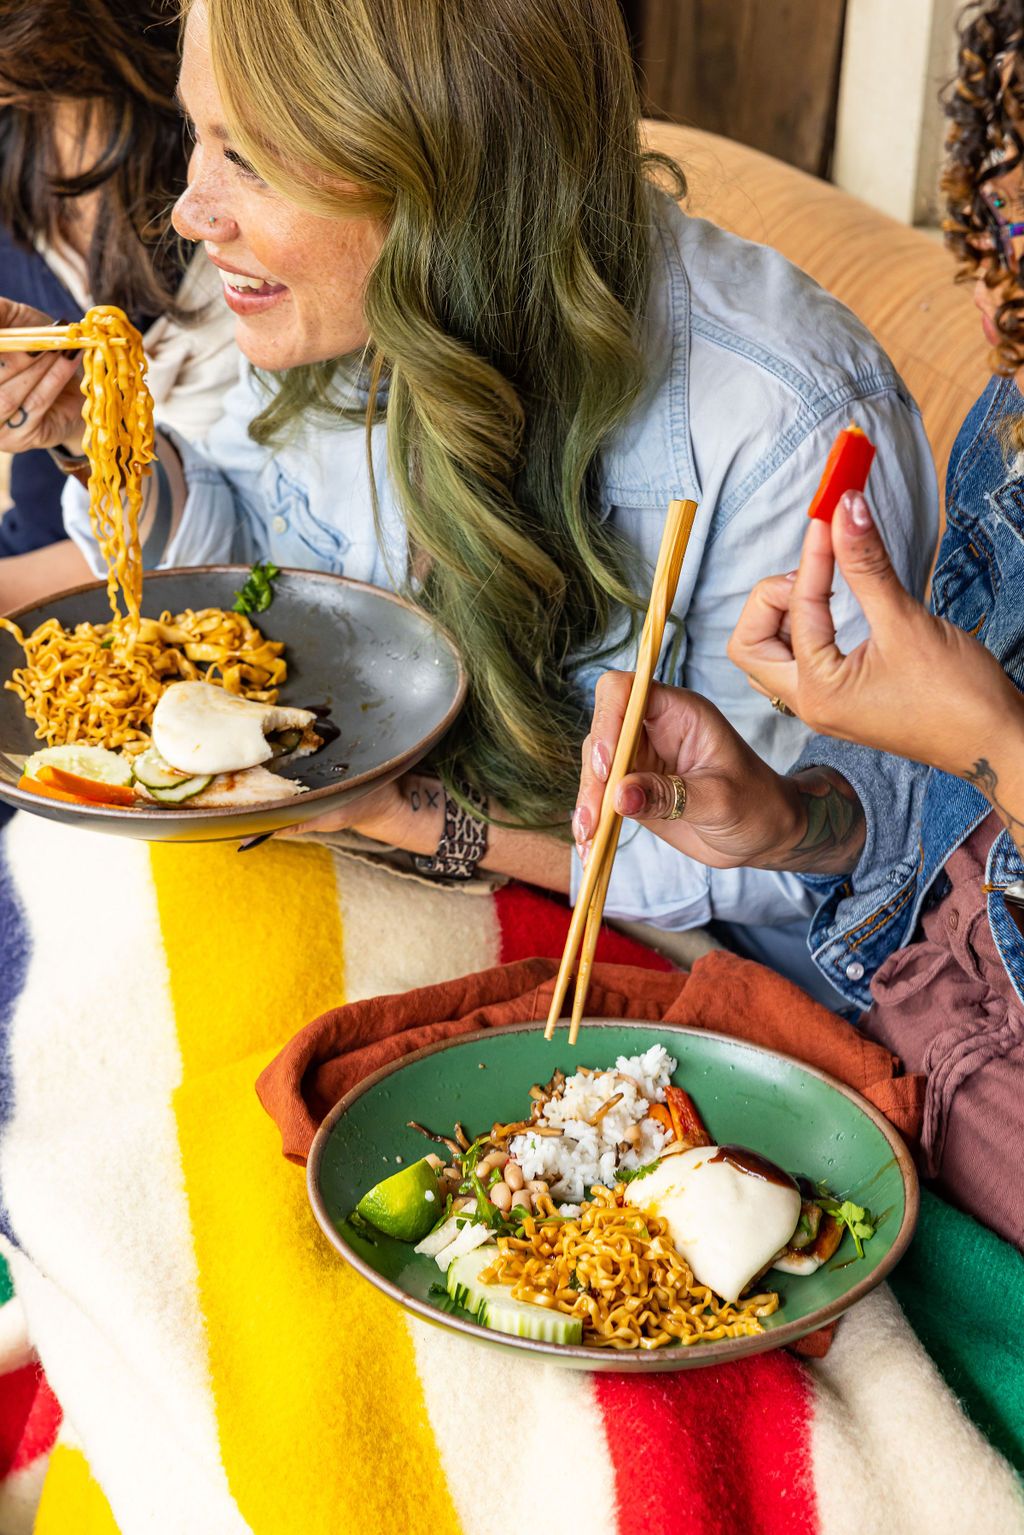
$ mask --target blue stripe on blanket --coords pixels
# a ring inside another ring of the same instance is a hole
[[[24,985],[30,951],[30,942],[27,924],[15,890],[7,856],[7,831],[0,831],[0,1136],[14,1109],[14,1087],[10,1056],[10,1030],[15,1006]],[[16,1242],[3,1191],[0,1186],[0,1229],[12,1242]]]

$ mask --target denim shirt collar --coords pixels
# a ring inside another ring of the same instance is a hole
[[[632,412],[601,450],[602,505],[608,510],[613,505],[664,509],[672,498],[702,499],[692,443],[689,401],[691,329],[691,291],[680,248],[685,215],[674,204],[659,196],[653,223],[650,284],[638,343],[648,365],[648,381]]]

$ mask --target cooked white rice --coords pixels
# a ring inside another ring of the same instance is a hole
[[[560,1137],[543,1137],[530,1132],[512,1138],[508,1148],[528,1179],[546,1179],[556,1202],[576,1204],[586,1197],[592,1184],[612,1185],[617,1171],[641,1166],[659,1155],[669,1138],[660,1125],[647,1116],[650,1103],[665,1101],[665,1088],[678,1064],[661,1045],[654,1045],[640,1057],[619,1057],[614,1066],[593,1075],[576,1074],[567,1078],[562,1095],[547,1105],[541,1123],[564,1130]],[[594,1125],[587,1124],[604,1102],[619,1092],[623,1098]],[[620,1151],[627,1131],[638,1123],[642,1132],[637,1146]]]

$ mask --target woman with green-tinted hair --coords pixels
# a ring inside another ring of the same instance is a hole
[[[934,475],[918,413],[888,360],[854,318],[775,253],[740,241],[679,211],[680,173],[643,152],[629,51],[616,0],[194,0],[187,11],[179,92],[194,138],[188,186],[173,221],[219,265],[246,366],[220,424],[200,446],[163,431],[144,524],[151,564],[178,565],[227,559],[321,568],[406,590],[454,636],[471,674],[470,702],[432,766],[355,805],[356,829],[451,874],[482,866],[569,892],[577,876],[568,827],[594,677],[630,651],[670,498],[691,496],[701,504],[675,608],[679,623],[661,675],[711,696],[766,758],[782,767],[799,751],[804,729],[748,689],[724,649],[746,594],[762,574],[796,564],[807,505],[837,429],[854,417],[877,443],[876,501],[897,510],[885,532],[897,571],[912,591],[922,590],[937,527]],[[806,928],[808,894],[789,875],[707,870],[670,856],[645,832],[620,850],[607,911],[683,929],[715,917],[742,925],[741,944],[803,975],[792,934]],[[73,398],[59,360],[12,358],[0,379],[0,447],[79,446]],[[69,530],[99,570],[79,485],[69,481],[64,507]],[[834,598],[839,633],[847,649],[863,635],[863,619],[844,587]],[[31,323],[31,314],[0,305],[0,325]]]

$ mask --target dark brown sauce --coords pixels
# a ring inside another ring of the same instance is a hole
[[[780,1167],[749,1148],[736,1145],[726,1145],[719,1148],[716,1155],[708,1159],[712,1163],[726,1163],[749,1175],[779,1186],[799,1190],[796,1181]]]

